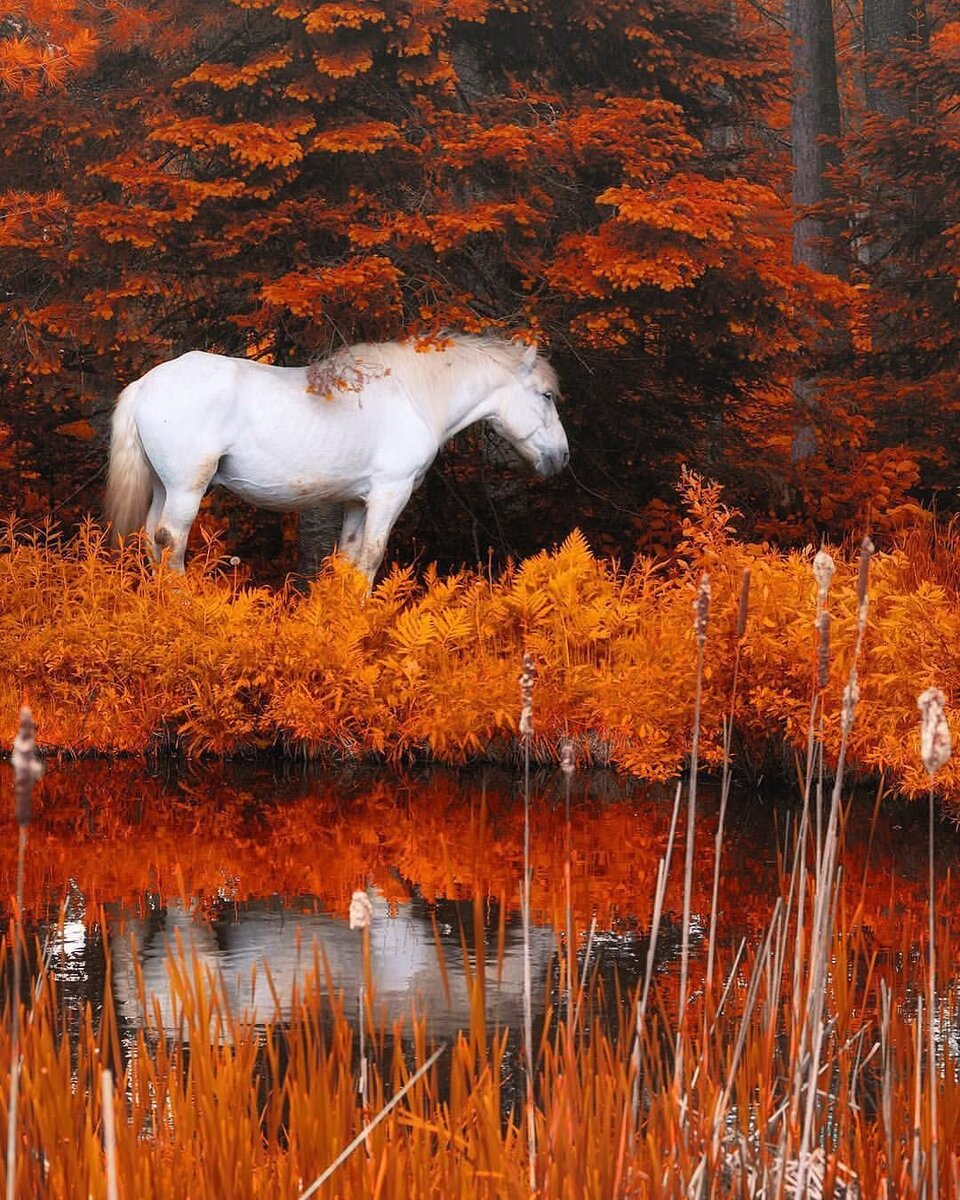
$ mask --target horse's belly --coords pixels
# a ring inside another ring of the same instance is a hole
[[[257,480],[230,470],[229,465],[222,462],[220,468],[212,481],[213,485],[224,487],[250,504],[263,509],[286,512],[308,509],[326,502],[362,498],[364,491],[361,480],[352,484],[326,479],[293,476],[286,480],[264,478]]]

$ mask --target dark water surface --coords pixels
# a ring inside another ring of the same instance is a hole
[[[25,913],[49,957],[65,1006],[101,1008],[106,984],[104,939],[111,945],[113,995],[124,1042],[130,1044],[143,1020],[143,991],[169,1034],[176,1032],[169,974],[170,949],[211,972],[234,1012],[261,1021],[288,1014],[293,993],[318,975],[353,1017],[364,972],[362,935],[349,929],[347,915],[352,891],[365,888],[373,904],[369,976],[383,1023],[420,1013],[431,1037],[445,1037],[470,1023],[469,977],[484,968],[487,1026],[519,1028],[522,1017],[522,945],[519,898],[523,859],[523,796],[518,779],[507,772],[426,771],[399,776],[365,769],[333,774],[306,769],[226,766],[157,770],[132,762],[51,763],[39,790],[26,855]],[[562,1006],[559,972],[570,900],[578,968],[599,972],[611,997],[634,986],[644,971],[658,863],[665,851],[675,792],[600,773],[574,775],[568,795],[562,775],[550,772],[533,777],[531,815],[533,1005],[540,1022],[548,1005]],[[843,858],[850,902],[859,904],[856,925],[876,952],[878,968],[900,978],[895,993],[909,1003],[926,915],[926,809],[885,800],[874,818],[875,796],[865,791],[850,799]],[[779,892],[778,851],[798,813],[791,798],[737,793],[729,805],[719,886],[718,945],[726,963],[740,944],[759,941]],[[703,785],[698,813],[691,928],[691,987],[702,978],[712,885],[717,812],[716,791]],[[681,816],[656,959],[658,994],[667,1007],[675,991],[681,943],[683,820]],[[950,920],[960,840],[952,824],[937,826],[941,919]],[[16,881],[16,826],[5,812],[0,888],[8,912]],[[9,766],[2,766],[2,787],[12,795]]]

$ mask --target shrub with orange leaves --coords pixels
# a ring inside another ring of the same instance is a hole
[[[551,762],[561,737],[572,737],[582,762],[610,764],[653,781],[674,777],[683,766],[690,744],[695,647],[691,605],[699,570],[711,572],[713,600],[705,657],[701,754],[707,765],[720,763],[722,719],[729,702],[741,573],[749,565],[753,581],[736,719],[748,750],[771,742],[804,747],[815,671],[815,589],[810,552],[788,554],[732,540],[730,513],[717,492],[691,474],[683,486],[698,519],[687,526],[685,557],[671,566],[640,557],[628,571],[594,556],[577,531],[561,545],[490,578],[465,571],[446,578],[395,568],[367,599],[363,581],[346,561],[330,560],[307,594],[239,585],[212,550],[194,561],[185,578],[145,563],[134,545],[113,557],[93,526],[71,542],[44,545],[8,526],[0,555],[0,736],[9,742],[21,700],[30,701],[44,745],[76,753],[155,752],[174,746],[189,755],[234,755],[271,747],[334,759],[376,755],[395,763],[423,757],[449,762],[510,755],[516,748],[518,666],[525,650],[538,661],[534,753]],[[876,556],[872,574],[871,616],[860,669],[861,703],[848,754],[854,768],[885,772],[908,794],[922,793],[927,783],[916,749],[916,695],[932,684],[952,695],[960,611],[958,540],[952,535],[933,553],[915,542]],[[824,740],[831,755],[839,748],[839,712],[856,618],[856,565],[841,560],[831,595],[835,654],[824,699]],[[944,793],[956,785],[956,760],[937,777]]]

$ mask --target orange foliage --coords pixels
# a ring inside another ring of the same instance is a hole
[[[446,578],[396,569],[365,599],[363,580],[343,560],[329,562],[306,596],[236,585],[216,561],[197,559],[185,579],[144,566],[132,546],[113,560],[93,530],[57,552],[8,531],[0,568],[0,737],[9,741],[21,699],[33,705],[43,743],[66,750],[145,753],[174,745],[191,755],[226,755],[273,746],[339,759],[378,754],[395,763],[422,756],[452,763],[513,752],[518,718],[517,665],[526,650],[538,660],[535,754],[551,762],[560,737],[572,736],[582,762],[609,763],[650,780],[673,778],[684,763],[691,735],[694,647],[691,603],[700,570],[711,572],[713,603],[706,651],[701,756],[714,767],[720,762],[722,721],[729,699],[741,571],[752,569],[751,615],[743,647],[737,723],[753,755],[769,742],[805,747],[814,662],[812,551],[788,555],[730,540],[732,512],[694,475],[683,485],[694,513],[674,570],[641,558],[628,572],[594,557],[576,532],[555,553],[542,553],[492,579],[465,572]],[[917,752],[916,695],[930,684],[955,691],[953,646],[960,635],[960,578],[953,539],[925,571],[918,536],[913,546],[876,555],[872,576],[871,618],[860,668],[861,701],[848,752],[851,764],[864,771],[885,771],[907,794],[921,793],[927,785]],[[824,699],[824,740],[831,756],[840,748],[839,715],[856,618],[856,567],[842,558],[831,595],[834,658]],[[954,762],[937,779],[948,794],[960,776]]]
[[[0,260],[11,287],[0,303],[6,339],[0,413],[22,413],[16,452],[24,469],[40,470],[71,519],[94,507],[98,446],[65,448],[50,432],[103,410],[105,395],[158,362],[196,345],[240,355],[264,346],[277,362],[307,362],[341,343],[449,328],[518,330],[571,351],[561,368],[572,440],[586,451],[576,469],[593,499],[607,491],[604,475],[627,468],[642,494],[606,512],[559,487],[542,506],[557,512],[556,531],[581,520],[597,543],[626,549],[637,532],[629,519],[611,530],[611,511],[637,512],[671,485],[677,462],[670,432],[647,433],[652,421],[685,431],[690,461],[718,427],[703,420],[723,406],[738,410],[788,370],[823,305],[812,281],[789,267],[789,210],[771,175],[769,153],[751,131],[782,87],[762,29],[740,36],[725,0],[564,5],[506,0],[332,0],[328,3],[174,0],[158,6],[113,0],[88,9],[105,52],[84,86],[6,102],[0,114],[9,192],[0,198]],[[750,431],[738,442],[766,460],[772,441]],[[515,528],[502,533],[501,544],[524,551],[535,543]],[[650,445],[644,464],[624,462],[627,446]],[[719,133],[741,129],[737,144]]]

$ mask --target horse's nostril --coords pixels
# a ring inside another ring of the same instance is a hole
[[[562,456],[561,469],[565,468],[569,464],[570,460],[570,455],[569,451],[565,451]]]

